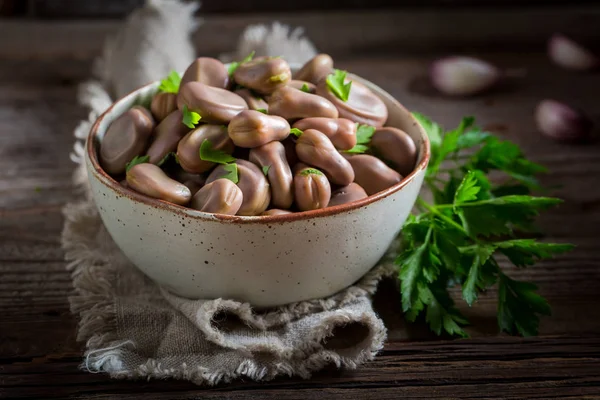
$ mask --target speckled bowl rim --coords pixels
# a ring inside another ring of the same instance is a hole
[[[146,196],[133,191],[124,187],[104,171],[101,167],[98,160],[98,147],[100,141],[97,137],[99,127],[103,119],[113,112],[114,107],[119,103],[134,96],[139,92],[152,86],[158,86],[158,82],[150,83],[135,90],[124,96],[111,105],[95,122],[88,136],[86,146],[86,152],[92,165],[94,174],[99,181],[119,195],[155,208],[169,210],[176,214],[204,220],[217,220],[227,222],[270,224],[306,220],[339,214],[360,208],[385,198],[399,191],[410,183],[418,173],[426,169],[430,158],[430,144],[429,139],[423,127],[406,108],[399,103],[395,98],[375,84],[353,74],[347,74],[352,78],[378,91],[377,95],[386,97],[392,104],[403,112],[413,125],[417,127],[422,138],[419,155],[424,155],[413,171],[400,182],[382,191],[368,197],[345,204],[315,210],[279,215],[257,216],[236,216],[207,213]]]

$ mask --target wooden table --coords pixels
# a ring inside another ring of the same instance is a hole
[[[511,276],[537,282],[553,308],[553,316],[542,320],[540,337],[526,339],[499,335],[495,323],[495,291],[483,296],[475,308],[460,307],[472,319],[471,340],[447,340],[431,337],[423,326],[404,324],[394,283],[385,283],[375,298],[376,307],[389,329],[389,339],[378,358],[355,371],[324,371],[310,380],[280,379],[262,385],[244,381],[203,390],[183,381],[137,382],[111,380],[103,374],[92,374],[79,371],[83,344],[75,342],[76,318],[69,313],[67,297],[72,290],[59,242],[62,225],[61,207],[72,198],[70,153],[73,128],[87,113],[76,104],[77,83],[87,78],[93,57],[98,53],[104,36],[116,28],[115,22],[28,23],[0,21],[0,398],[160,399],[223,398],[301,399],[326,398],[543,398],[600,397],[600,152],[599,140],[583,145],[558,144],[541,136],[534,127],[531,112],[539,100],[549,97],[565,100],[588,111],[599,122],[600,74],[574,74],[552,66],[543,53],[543,39],[553,30],[568,26],[587,32],[576,23],[599,15],[598,9],[545,11],[535,14],[536,28],[527,33],[528,11],[510,16],[508,12],[470,11],[452,15],[453,24],[430,27],[434,13],[372,13],[330,16],[329,30],[338,27],[346,36],[336,39],[323,34],[325,17],[314,15],[278,16],[284,21],[305,24],[320,48],[336,56],[341,66],[367,78],[388,90],[409,108],[427,114],[450,127],[464,115],[475,115],[481,124],[520,144],[531,159],[549,166],[550,172],[542,178],[546,185],[559,186],[554,193],[567,202],[540,219],[549,240],[576,243],[576,251],[526,270],[507,269]],[[423,79],[428,63],[447,48],[472,50],[504,67],[522,69],[526,74],[487,95],[465,100],[449,100],[433,92]],[[268,17],[233,17],[215,17],[195,36],[211,54],[228,49],[243,26]],[[465,35],[454,28],[474,18],[483,30],[477,35]],[[487,39],[505,34],[508,40],[492,49],[486,47]],[[363,22],[374,29],[361,31],[344,28],[349,19],[355,23]],[[210,41],[210,27],[220,27],[222,35]],[[495,16],[488,25],[480,21],[483,12]],[[425,27],[416,32],[417,43],[407,33],[417,27]],[[376,26],[379,20],[401,22]],[[520,39],[510,32],[522,31]]]

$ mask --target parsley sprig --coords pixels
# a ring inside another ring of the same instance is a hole
[[[149,158],[148,154],[143,156],[135,156],[130,162],[126,163],[126,172],[127,172],[136,165],[140,164],[147,163],[149,162]]]
[[[376,129],[374,126],[366,125],[359,125],[357,122],[357,131],[356,133],[357,143],[354,147],[344,152],[349,153],[353,153],[358,154],[365,153],[369,148],[369,144],[374,133]]]
[[[211,141],[206,138],[201,144],[199,151],[199,156],[201,160],[215,163],[222,164],[226,174],[221,177],[222,178],[228,179],[237,184],[239,182],[238,169],[237,164],[235,164],[236,158],[219,149],[215,149]]]
[[[352,81],[345,83],[346,80],[347,72],[341,70],[335,69],[333,73],[329,74],[326,78],[326,84],[333,94],[344,102],[348,101],[351,89]]]
[[[245,57],[242,61],[238,62],[231,62],[228,68],[228,73],[231,77],[232,76],[239,66],[252,60],[255,54],[255,51],[252,51],[249,55]]]
[[[178,93],[179,87],[181,82],[181,78],[179,74],[175,71],[171,71],[167,77],[161,81],[159,87],[159,91],[167,93]]]
[[[182,115],[183,115],[182,119],[182,123],[186,126],[191,129],[194,129],[201,119],[201,115],[199,113],[192,111],[188,109],[187,105],[183,105]]]
[[[511,279],[500,267],[498,257],[503,256],[517,267],[531,266],[535,262],[573,249],[571,244],[542,243],[535,239],[521,239],[518,234],[531,230],[533,220],[539,212],[560,203],[561,199],[533,196],[530,191],[540,187],[535,174],[545,171],[543,167],[526,159],[516,144],[501,140],[489,133],[475,127],[473,117],[464,118],[456,129],[445,132],[440,126],[422,115],[414,114],[428,132],[431,144],[431,159],[425,178],[425,184],[433,194],[432,204],[419,197],[416,204],[420,213],[409,216],[402,230],[401,252],[396,261],[400,283],[403,310],[410,322],[422,315],[434,333],[467,337],[463,328],[469,321],[458,311],[448,289],[459,286],[463,300],[470,306],[475,304],[479,295],[496,284],[498,291],[497,323],[501,331],[526,336],[537,335],[540,315],[550,315],[550,307],[544,298],[537,293],[537,288],[534,284]],[[506,177],[499,183],[492,183],[486,175],[493,171]]]

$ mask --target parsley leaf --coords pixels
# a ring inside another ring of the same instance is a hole
[[[135,156],[131,161],[126,164],[126,172],[130,172],[128,171],[134,166],[138,164],[147,163],[149,162],[149,158],[148,154],[143,156]]]
[[[360,154],[365,153],[369,148],[368,146],[360,144],[357,144],[352,148],[348,150],[344,150],[343,152],[345,153],[349,153]]]
[[[209,139],[205,139],[202,143],[199,150],[199,155],[201,160],[207,161],[220,164],[226,164],[234,161],[237,159],[232,156],[228,154],[221,150],[214,149],[212,144]]]
[[[537,334],[540,315],[551,315],[551,310],[546,300],[536,293],[537,286],[531,283],[518,281],[514,280],[503,274],[500,275],[498,294],[498,324],[501,330],[511,334],[519,333],[523,336],[533,336]]]
[[[239,181],[238,168],[237,164],[233,163],[229,163],[231,164],[225,164],[224,163],[223,168],[226,172],[226,174],[220,177],[222,178],[231,180],[233,183],[237,184]]]
[[[370,143],[370,141],[376,129],[374,126],[364,125],[358,125],[356,135],[358,144],[366,144]]]
[[[495,251],[496,247],[493,245],[482,245],[484,246],[475,247],[473,251],[473,256],[470,268],[466,279],[462,286],[462,294],[465,301],[471,306],[475,301],[477,297],[477,288],[478,284],[481,280],[481,274],[482,272],[481,267],[485,264]]]
[[[306,93],[310,93],[310,89],[308,85],[305,83],[304,83],[301,88],[300,90]]]
[[[255,111],[258,111],[264,114],[267,114],[267,110],[263,108],[258,109]]]
[[[369,149],[368,144],[369,144],[374,133],[376,129],[374,126],[366,125],[359,125],[357,122],[357,130],[356,134],[357,140],[357,144],[352,148],[343,152],[350,153],[365,153]]]
[[[320,170],[312,168],[304,168],[304,169],[300,171],[300,175],[303,176],[312,175],[310,174],[319,175],[323,175],[323,174]]]
[[[183,108],[182,112],[183,116],[182,123],[191,129],[194,129],[201,119],[201,115],[193,111],[190,111],[186,105],[184,105]]]
[[[295,137],[300,137],[303,133],[303,131],[297,128],[291,128],[290,130],[290,134],[297,136]]]
[[[496,243],[500,252],[507,256],[512,263],[518,267],[526,267],[534,264],[536,260],[546,259],[565,252],[570,251],[575,247],[569,244],[541,243],[533,239],[515,239]]]
[[[268,175],[268,172],[271,166],[270,165],[268,166],[263,166],[262,169],[263,174],[266,176]]]
[[[177,163],[179,163],[177,155],[175,152],[170,152],[166,154],[157,164],[159,167],[166,163],[170,158],[174,158]]]
[[[161,81],[159,87],[159,91],[169,93],[178,93],[180,84],[181,82],[181,78],[179,74],[175,71],[171,71],[167,77]]]
[[[283,74],[275,75],[274,75],[268,78],[269,82],[275,83],[284,82],[289,79],[289,75],[285,73],[281,73]]]
[[[327,85],[334,95],[343,101],[346,102],[349,98],[352,81],[345,83],[347,72],[342,70],[334,69],[333,73],[328,75],[326,79]]]
[[[249,55],[245,57],[242,61],[238,62],[231,62],[228,68],[228,73],[231,77],[240,65],[250,61],[252,60],[255,54],[255,51],[252,51]]]
[[[457,189],[454,196],[454,204],[458,204],[469,201],[475,200],[477,199],[477,195],[481,189],[479,185],[478,186],[478,181],[473,171],[470,171],[465,177]]]

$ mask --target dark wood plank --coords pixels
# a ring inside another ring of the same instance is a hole
[[[87,114],[75,104],[76,83],[88,75],[91,57],[98,51],[103,35],[115,27],[112,23],[88,24],[37,25],[31,36],[19,34],[15,25],[0,25],[0,215],[0,398],[63,398],[67,396],[89,399],[132,398],[270,398],[311,399],[325,396],[333,398],[489,398],[566,398],[578,396],[600,396],[600,343],[598,338],[600,331],[600,249],[597,245],[600,219],[600,190],[596,178],[600,168],[600,141],[578,146],[555,143],[539,135],[530,116],[536,102],[552,96],[586,109],[598,123],[597,94],[600,89],[600,75],[572,74],[551,66],[542,52],[489,52],[479,54],[506,68],[525,70],[527,77],[510,82],[491,94],[464,100],[451,100],[434,93],[424,79],[428,63],[443,52],[433,50],[423,55],[408,55],[398,49],[390,51],[394,29],[389,26],[355,47],[330,44],[340,54],[338,66],[351,70],[385,88],[408,107],[425,113],[449,127],[468,113],[499,134],[520,144],[533,160],[546,164],[550,170],[543,182],[559,186],[554,193],[567,201],[540,220],[548,239],[577,243],[576,251],[528,270],[508,270],[512,276],[537,282],[553,307],[554,315],[541,321],[542,338],[524,339],[498,336],[495,324],[495,290],[482,297],[474,308],[460,307],[472,319],[471,340],[443,341],[432,337],[422,325],[407,325],[402,318],[394,282],[384,283],[374,302],[389,331],[389,342],[377,360],[354,372],[324,371],[309,381],[280,379],[265,385],[243,382],[201,391],[186,382],[141,382],[113,381],[102,375],[78,371],[82,345],[75,341],[76,320],[68,311],[67,296],[73,291],[65,268],[58,240],[62,225],[61,206],[72,198],[71,175],[74,165],[67,159],[72,143],[72,131],[78,120]],[[258,17],[227,17],[224,32],[208,46],[215,54],[233,46],[234,36],[246,23],[258,21]],[[78,29],[71,50],[57,39],[66,37],[67,27]],[[35,44],[42,35],[50,35],[45,50]],[[7,44],[7,33],[18,45]],[[377,48],[377,37],[386,45]],[[309,24],[319,25],[317,16]],[[364,52],[349,53],[354,47]]]
[[[600,395],[600,373],[595,367],[600,359],[600,342],[598,338],[572,337],[534,339],[498,338],[418,343],[390,342],[380,356],[357,371],[322,371],[308,381],[284,378],[267,383],[240,381],[200,391],[190,383],[174,381],[135,382],[111,381],[104,375],[79,372],[74,367],[79,360],[75,354],[50,354],[45,357],[2,365],[3,388],[7,396],[18,398],[59,398],[67,396],[89,399],[107,399],[111,398],[130,399],[142,397],[152,399],[226,398],[230,399],[267,398],[315,399],[324,396],[335,398],[397,399],[406,396],[413,398],[484,398],[501,396],[505,398],[561,398],[578,395]]]
[[[290,12],[324,10],[331,11],[356,10],[371,10],[379,8],[396,9],[411,7],[425,8],[438,7],[449,9],[460,7],[504,7],[511,6],[521,8],[529,6],[572,6],[578,4],[587,4],[582,0],[567,2],[563,0],[431,0],[400,0],[392,2],[388,0],[350,0],[342,2],[335,0],[304,0],[300,2],[289,2],[278,0],[223,0],[219,1],[202,1],[201,13],[217,13],[221,14],[238,13]],[[135,8],[143,4],[144,0],[88,0],[84,2],[77,0],[28,0],[28,16],[35,18],[61,19],[68,18],[116,18],[125,16]]]
[[[529,53],[533,48],[543,52],[548,37],[555,32],[564,32],[587,42],[597,43],[600,38],[600,30],[595,28],[600,20],[600,6],[585,2],[589,5],[565,8],[510,8],[500,7],[489,9],[473,8],[445,10],[441,12],[435,9],[369,10],[357,12],[305,12],[291,13],[275,12],[245,15],[241,14],[215,15],[207,16],[193,37],[196,47],[201,50],[203,55],[215,55],[232,50],[240,34],[248,25],[277,22],[303,28],[319,50],[333,55],[337,59],[360,54],[386,54],[391,57],[403,56],[411,53],[426,54],[436,50],[448,52],[501,51]],[[27,61],[61,57],[78,60],[88,60],[99,52],[105,37],[115,32],[121,22],[112,20],[74,21],[49,22],[4,20],[0,26],[0,57],[15,58]],[[72,32],[86,32],[80,36]]]

